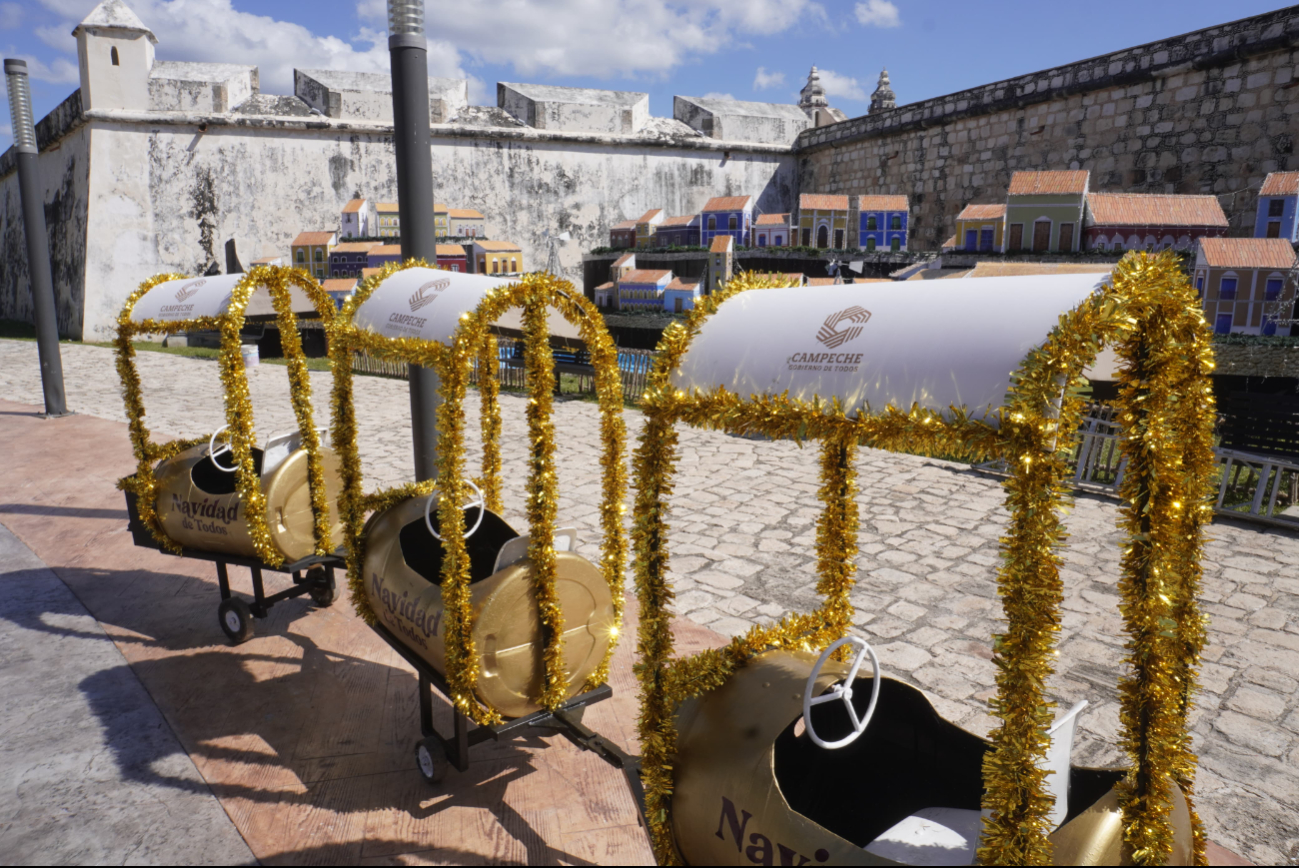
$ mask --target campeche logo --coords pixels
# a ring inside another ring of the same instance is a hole
[[[204,280],[197,280],[184,284],[175,294],[175,299],[179,302],[183,302],[196,294],[199,290],[207,282]]]
[[[414,313],[436,300],[437,294],[449,287],[450,279],[440,279],[423,284],[409,299],[410,311]],[[425,294],[431,287],[431,294]]]
[[[859,306],[852,307],[831,315],[825,321],[817,334],[817,340],[832,349],[836,348],[860,335],[864,325],[871,316],[870,312]],[[839,327],[845,321],[853,324],[840,331]]]

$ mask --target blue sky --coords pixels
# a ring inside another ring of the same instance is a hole
[[[1279,4],[1242,0],[1227,4],[1205,0],[1150,0],[1113,7],[1020,0],[987,0],[979,4],[936,0],[530,0],[427,0],[431,74],[469,77],[472,103],[495,104],[495,81],[525,81],[649,92],[653,115],[671,116],[673,95],[728,95],[738,99],[793,103],[811,65],[819,66],[832,103],[851,117],[865,113],[881,67],[888,67],[900,105],[1279,8]],[[263,92],[291,94],[293,67],[387,71],[385,1],[375,0],[125,0],[158,37],[158,58],[259,64]],[[5,57],[27,58],[32,69],[34,102],[38,119],[77,87],[75,43],[69,32],[97,0],[0,0],[0,43]],[[10,143],[7,104],[0,126],[0,147]]]

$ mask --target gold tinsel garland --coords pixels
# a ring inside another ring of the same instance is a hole
[[[489,290],[475,311],[464,315],[449,345],[410,338],[391,339],[349,326],[357,308],[391,274],[409,267],[429,267],[422,260],[390,265],[364,281],[347,303],[330,345],[335,365],[334,425],[340,439],[346,434],[350,441],[341,451],[345,492],[341,500],[349,554],[349,580],[358,614],[369,623],[376,623],[359,574],[364,558],[363,522],[367,511],[387,509],[402,500],[437,489],[444,550],[442,592],[445,609],[446,676],[455,708],[482,726],[501,722],[500,713],[479,703],[474,695],[479,667],[471,633],[472,615],[469,591],[469,559],[464,539],[464,398],[476,363],[483,406],[483,492],[490,509],[500,509],[498,358],[492,324],[511,308],[523,307],[530,396],[528,411],[532,464],[528,485],[528,511],[540,614],[547,632],[546,673],[539,704],[551,709],[564,702],[567,682],[562,659],[562,620],[555,588],[554,515],[559,490],[553,466],[554,434],[550,423],[553,361],[545,325],[546,305],[552,305],[579,328],[595,364],[602,418],[603,466],[605,473],[603,571],[614,600],[617,636],[623,605],[622,577],[626,550],[621,519],[625,482],[622,453],[624,437],[620,388],[615,349],[596,308],[572,291],[571,284],[546,274],[527,275],[518,282]],[[351,353],[360,349],[379,357],[433,368],[440,375],[443,400],[438,409],[438,482],[415,483],[367,497],[361,493],[361,472],[351,400]],[[593,687],[606,679],[613,643],[587,685]]]
[[[165,534],[155,510],[156,482],[154,471],[156,464],[202,442],[203,438],[171,441],[164,444],[151,444],[131,338],[140,333],[172,334],[191,330],[215,330],[221,334],[219,369],[227,417],[226,441],[230,444],[236,469],[236,480],[253,549],[266,565],[278,566],[285,560],[273,542],[266,521],[266,504],[251,452],[255,438],[251,400],[240,348],[244,311],[254,291],[266,285],[277,311],[289,367],[291,398],[304,443],[309,449],[309,486],[315,518],[314,528],[318,554],[329,553],[328,513],[323,475],[318,452],[319,439],[312,422],[309,379],[289,295],[290,282],[302,289],[317,308],[327,330],[332,326],[335,304],[309,275],[280,267],[258,267],[238,280],[224,314],[173,321],[144,320],[136,323],[131,317],[135,303],[157,284],[188,277],[173,273],[158,275],[143,282],[129,297],[118,318],[115,347],[129,429],[138,464],[136,475],[119,481],[119,488],[135,493],[140,518],[163,549],[179,553],[182,548]]]
[[[953,407],[945,415],[916,407],[846,417],[838,406],[794,401],[783,395],[741,397],[723,389],[686,395],[671,388],[670,377],[706,318],[735,292],[780,284],[768,276],[742,274],[665,332],[642,404],[647,416],[634,461],[637,485],[633,539],[641,619],[636,672],[642,688],[641,736],[648,825],[656,857],[663,865],[681,861],[671,836],[669,816],[676,745],[675,712],[680,702],[719,686],[751,656],[775,648],[820,649],[841,634],[846,624],[856,517],[851,471],[851,444],[936,454],[981,454],[1013,464],[1006,487],[1011,523],[1002,541],[1004,563],[998,575],[1008,630],[995,637],[998,692],[991,709],[1002,721],[985,760],[985,807],[991,809],[978,852],[981,864],[1050,864],[1049,798],[1041,769],[1052,715],[1043,687],[1052,670],[1062,593],[1056,551],[1065,536],[1058,514],[1066,502],[1065,466],[1082,410],[1081,372],[1102,346],[1138,335],[1151,347],[1152,363],[1128,375],[1125,388],[1125,423],[1144,419],[1164,451],[1154,460],[1133,451],[1132,442],[1150,443],[1151,435],[1141,424],[1127,433],[1129,533],[1140,543],[1146,522],[1155,533],[1126,556],[1123,610],[1133,639],[1129,648],[1152,665],[1138,667],[1124,690],[1125,745],[1135,762],[1124,798],[1125,836],[1136,860],[1153,864],[1165,860],[1172,841],[1165,808],[1168,783],[1176,783],[1191,798],[1195,762],[1186,725],[1204,626],[1195,604],[1203,523],[1209,519],[1212,411],[1206,376],[1212,365],[1208,334],[1196,301],[1170,255],[1129,254],[1115,272],[1114,284],[1064,315],[1046,343],[1025,358],[994,428]],[[826,504],[817,532],[818,588],[826,603],[815,613],[789,616],[771,628],[756,627],[726,647],[672,661],[667,517],[679,422],[738,433],[824,442],[820,493]],[[1197,864],[1203,864],[1203,834],[1192,806]],[[1157,547],[1164,560],[1155,566],[1145,551]],[[1163,481],[1158,497],[1148,496],[1152,478]],[[1156,568],[1168,579],[1151,584]],[[1151,716],[1155,702],[1169,713]]]

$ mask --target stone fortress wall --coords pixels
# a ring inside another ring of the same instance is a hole
[[[1012,173],[1017,170],[1088,169],[1091,190],[1151,193],[1218,194],[1235,236],[1252,233],[1257,191],[1267,172],[1299,168],[1293,153],[1299,130],[1299,6],[1277,11],[803,132],[795,143],[803,192],[866,194],[900,193],[911,195],[911,249],[936,249],[954,230],[954,218],[966,204],[1004,202]]]
[[[1218,194],[1237,234],[1249,234],[1258,185],[1268,171],[1290,168],[1299,124],[1299,79],[1295,78],[1299,7],[1290,8],[995,84],[816,128],[805,108],[680,97],[671,118],[649,116],[641,95],[501,83],[496,106],[469,106],[463,82],[431,79],[432,155],[437,201],[483,212],[491,236],[520,243],[529,269],[545,265],[549,233],[570,232],[573,237],[560,251],[562,266],[576,280],[582,252],[606,243],[611,225],[658,207],[673,215],[695,212],[712,196],[753,194],[759,212],[790,211],[799,193],[906,193],[912,197],[912,250],[935,249],[952,232],[954,215],[968,202],[1001,202],[1015,169],[1090,168],[1093,189]],[[396,201],[388,77],[298,69],[294,95],[262,94],[255,66],[153,62],[152,35],[121,0],[105,0],[78,29],[83,85],[37,125],[61,332],[90,341],[107,339],[124,298],[142,279],[164,270],[190,273],[225,264],[223,247],[233,239],[243,264],[261,256],[285,253],[299,231],[337,227],[342,206],[357,193],[373,201]],[[0,318],[32,319],[13,153],[0,154]],[[92,68],[111,43],[122,47],[123,66]],[[135,75],[137,83],[113,84],[115,75]]]

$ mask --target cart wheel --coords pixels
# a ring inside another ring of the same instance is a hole
[[[435,736],[430,736],[417,744],[415,750],[417,766],[421,774],[429,784],[437,784],[445,778],[450,766],[443,743]]]
[[[242,598],[232,597],[221,602],[218,608],[219,624],[234,645],[240,645],[253,637],[254,631],[252,619],[252,612],[249,606]]]
[[[329,607],[338,599],[338,590],[329,583],[328,575],[323,567],[309,569],[305,578],[310,584],[309,594],[316,606],[323,607]]]

